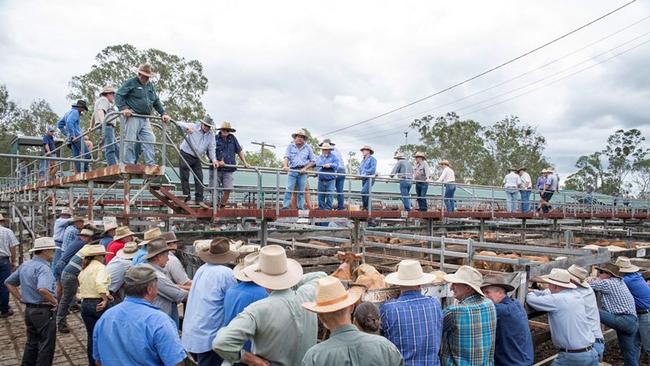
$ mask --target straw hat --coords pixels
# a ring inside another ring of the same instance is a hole
[[[403,153],[399,152],[397,152],[394,157],[394,159],[400,160],[405,159],[405,157]]]
[[[374,154],[374,150],[368,145],[364,145],[360,150],[360,151],[367,150],[369,151],[371,155]]]
[[[225,264],[233,262],[240,255],[239,252],[230,250],[230,240],[224,237],[219,237],[211,241],[209,246],[202,245],[198,249],[197,254],[204,262],[214,264]]]
[[[637,266],[632,264],[629,258],[627,257],[622,256],[617,258],[615,265],[619,267],[619,272],[622,273],[632,273],[637,272],[641,269]]]
[[[138,246],[142,246],[147,244],[153,240],[160,237],[162,233],[159,227],[156,227],[145,231],[144,236],[144,240],[138,244],[140,245]]]
[[[424,153],[422,152],[416,152],[414,155],[415,158],[419,157],[424,159],[425,161],[426,159],[426,157]]]
[[[140,74],[151,78],[153,76],[154,72],[152,67],[151,64],[147,63],[143,63],[145,64],[141,64],[138,68],[138,74]]]
[[[230,122],[224,121],[223,121],[218,129],[219,130],[226,130],[230,132],[235,132],[237,131],[233,128],[232,127]]]
[[[474,268],[464,265],[463,265],[453,274],[448,274],[444,275],[444,280],[450,283],[455,283],[464,284],[469,286],[482,296],[485,296],[481,290],[481,286],[483,282],[483,277],[481,273]]]
[[[571,277],[571,281],[580,286],[586,288],[590,288],[590,285],[585,280],[588,276],[588,271],[582,267],[578,266],[574,264],[570,266],[567,270]]]
[[[201,123],[212,128],[214,127],[214,121],[212,117],[208,114],[207,113],[201,121]]]
[[[1,214],[0,215],[0,221],[3,221],[7,219]]]
[[[126,237],[135,235],[136,234],[132,232],[128,226],[121,226],[116,229],[116,232],[113,238],[113,240],[120,240]]]
[[[302,136],[304,138],[308,137],[307,136],[306,132],[302,129],[299,129],[299,130],[292,134],[291,137],[294,138],[297,136]]]
[[[258,262],[259,258],[259,252],[255,252],[249,254],[244,257],[243,261],[235,266],[233,270],[234,275],[237,280],[244,282],[250,282],[251,280],[244,272],[245,268]]]
[[[539,279],[543,282],[556,285],[565,288],[574,289],[578,286],[571,282],[571,275],[567,270],[558,268],[553,268],[549,274],[544,276],[540,276]]]
[[[320,143],[318,145],[319,147],[326,143],[330,144],[331,146],[335,146],[336,144],[330,141],[332,140],[328,139],[325,139]]]
[[[111,94],[115,94],[116,92],[116,91],[115,87],[111,86],[104,86],[101,91],[100,94],[100,95]]]
[[[146,253],[145,259],[150,259],[161,253],[169,251],[170,249],[167,244],[166,241],[159,237],[154,239],[153,239],[148,242],[147,251],[147,255]]]
[[[81,236],[86,236],[91,237],[95,234],[94,233],[92,230],[88,229],[82,229],[78,235]]]
[[[510,292],[514,290],[514,286],[513,286],[506,282],[504,277],[499,274],[489,274],[483,277],[483,284],[481,285],[481,289],[491,286],[497,286],[503,288],[506,292]]]
[[[328,276],[318,280],[316,290],[316,301],[303,303],[302,306],[309,311],[317,313],[331,313],[348,307],[358,302],[361,296],[361,292],[353,291],[346,291],[339,278]]]
[[[72,217],[70,222],[72,223],[80,221],[86,221],[86,218],[82,216],[74,216]]]
[[[61,210],[60,215],[65,215],[72,216],[72,212],[69,207],[63,207]]]
[[[327,143],[323,143],[319,145],[322,151],[323,150],[331,150],[335,148],[331,145],[332,144]]]
[[[85,254],[85,257],[101,256],[106,255],[106,251],[103,245],[96,244],[98,245],[89,245]]]
[[[608,273],[612,276],[614,277],[621,278],[619,267],[613,264],[609,263],[605,263],[595,267],[597,268],[595,269]]]
[[[32,249],[29,250],[29,252],[34,252],[44,250],[56,249],[56,246],[53,238],[51,237],[41,237],[36,239],[35,238]]]
[[[448,160],[444,159],[442,160],[437,164],[441,165],[445,165],[449,167],[451,167],[451,166]]]
[[[138,249],[137,243],[133,242],[129,242],[125,244],[123,248],[119,250],[116,254],[116,256],[125,259],[132,259],[135,255],[137,253]]]
[[[545,168],[541,170],[542,175],[543,174],[545,173],[549,173],[552,172]]]
[[[397,272],[390,273],[385,278],[385,282],[393,285],[408,286],[415,286],[427,284],[433,282],[438,277],[433,273],[424,273],[419,261],[407,259],[408,260],[402,260],[397,266]]]
[[[302,266],[295,260],[286,258],[285,248],[277,245],[269,245],[261,248],[259,262],[244,269],[245,274],[255,283],[267,289],[276,290],[288,289],[299,283],[302,278],[303,272]]]

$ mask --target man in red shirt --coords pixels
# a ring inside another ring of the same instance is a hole
[[[106,264],[107,264],[111,261],[119,250],[122,249],[127,242],[133,241],[133,237],[135,234],[130,230],[128,226],[121,226],[116,229],[115,234],[112,241],[107,245]]]

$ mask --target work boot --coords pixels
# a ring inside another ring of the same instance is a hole
[[[210,209],[213,208],[206,203],[202,201],[199,201],[198,205],[203,208],[208,209]]]
[[[7,318],[13,315],[14,313],[14,311],[10,309],[6,312],[2,313],[0,313],[0,318]]]
[[[70,333],[70,331],[66,323],[59,323],[57,326],[59,332],[62,333],[66,334]]]

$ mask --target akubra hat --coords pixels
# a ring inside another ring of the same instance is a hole
[[[29,252],[34,252],[44,250],[52,250],[56,249],[56,246],[53,238],[51,237],[41,237],[36,239],[35,238],[34,243],[32,249],[29,250]]]
[[[6,219],[1,213],[0,216],[0,221],[5,221]]]
[[[230,249],[230,240],[224,237],[220,237],[211,241],[209,246],[200,246],[196,254],[206,263],[217,264],[226,264],[232,262],[240,256],[239,252]]]
[[[132,259],[138,251],[138,247],[137,243],[133,242],[129,242],[125,244],[123,248],[119,250],[116,254],[116,256],[125,259]]]
[[[585,280],[588,276],[588,271],[582,267],[578,266],[574,264],[570,266],[567,270],[571,277],[571,281],[580,286],[586,288],[590,288],[590,285]]]
[[[230,122],[224,121],[223,121],[218,129],[219,130],[225,130],[231,132],[235,132],[237,131],[233,128],[232,127]]]
[[[65,215],[72,216],[72,211],[67,207],[63,207],[61,210],[60,215]]]
[[[82,222],[86,220],[86,218],[82,216],[76,216],[72,217],[72,218],[70,222],[74,223],[75,222],[82,221]]]
[[[106,216],[102,218],[103,224],[103,229],[102,234],[104,234],[109,231],[115,229],[119,226],[115,217]]]
[[[441,283],[442,278],[433,273],[424,273],[421,266],[420,261],[408,259],[406,260],[402,260],[397,266],[397,271],[389,274],[385,277],[385,282],[393,285],[406,286],[416,286],[431,283],[437,280]]]
[[[550,273],[550,274],[539,277],[539,280],[546,283],[553,284],[557,286],[570,289],[574,289],[577,287],[571,280],[571,274],[565,269],[553,268]]]
[[[145,231],[143,241],[138,244],[141,246],[146,245],[153,240],[159,238],[162,234],[162,233],[159,227],[156,227]]]
[[[348,307],[358,302],[361,296],[361,292],[355,291],[346,291],[339,278],[328,276],[318,280],[316,288],[316,298],[314,302],[307,302],[302,304],[303,307],[309,311],[317,313],[331,313]]]
[[[116,93],[116,91],[115,87],[111,86],[104,86],[101,91],[99,95],[114,94]]]
[[[145,257],[147,260],[152,258],[159,254],[166,252],[170,250],[165,240],[161,238],[156,238],[148,242],[147,253]]]
[[[208,114],[207,113],[201,121],[201,123],[212,128],[214,127],[214,121],[212,117]]]
[[[255,252],[249,254],[244,257],[242,262],[236,265],[233,270],[234,275],[237,280],[244,282],[250,282],[251,280],[244,272],[245,268],[258,262],[259,258],[259,252]]]
[[[332,140],[328,139],[325,139],[320,143],[318,145],[319,147],[326,143],[330,144],[331,146],[335,146],[336,144],[330,141]]]
[[[483,284],[481,285],[481,289],[491,286],[497,286],[503,288],[506,292],[510,292],[514,290],[514,286],[513,286],[506,282],[504,277],[499,274],[489,274],[483,277]]]
[[[622,256],[617,258],[615,265],[619,267],[620,274],[621,273],[632,273],[637,272],[641,269],[637,266],[633,265],[628,257],[627,257]]]
[[[143,63],[145,64],[141,64],[138,68],[138,74],[141,74],[150,78],[152,77],[154,73],[153,68],[150,63]]]
[[[463,284],[469,286],[482,296],[485,296],[481,289],[483,281],[483,276],[479,271],[474,268],[464,265],[463,265],[453,274],[448,274],[444,275],[444,280],[450,283],[454,283]]]
[[[598,266],[596,266],[596,269],[609,274],[614,277],[621,278],[619,267],[613,264],[609,263],[605,263]]]
[[[368,145],[364,145],[360,150],[360,151],[367,150],[369,151],[371,155],[374,154],[374,150]]]
[[[95,234],[94,233],[92,230],[88,229],[84,229],[80,231],[79,236],[86,236],[91,237]]]
[[[302,129],[299,129],[299,130],[292,134],[291,137],[294,138],[297,136],[302,136],[304,138],[308,137],[307,136],[306,132]]]
[[[288,289],[299,283],[302,279],[303,271],[302,267],[297,261],[287,258],[285,249],[278,245],[268,245],[260,249],[260,255],[258,263],[252,265],[244,269],[245,274],[255,283],[267,289],[276,290]]]
[[[322,151],[323,150],[332,150],[333,148],[334,147],[330,144],[328,143],[324,143],[319,145]]]
[[[156,273],[154,269],[151,265],[145,264],[141,264],[132,267],[127,270],[125,274],[124,281],[127,286],[133,286],[148,283],[158,278]]]
[[[179,242],[179,240],[176,236],[175,233],[170,231],[171,232],[166,232],[161,235],[160,237],[164,239],[168,244],[173,243]]]
[[[423,160],[426,160],[426,157],[424,153],[422,152],[416,152],[414,155],[415,158],[419,158],[418,157],[425,159]]]
[[[442,160],[437,164],[441,165],[445,165],[449,167],[451,167],[450,162],[448,160],[444,159]]]
[[[71,106],[75,108],[80,108],[85,110],[88,111],[87,102],[84,100],[77,100],[77,102]]]
[[[113,238],[113,240],[120,240],[126,237],[135,235],[136,234],[132,232],[128,226],[121,226],[116,229],[116,232]]]
[[[399,160],[405,159],[405,157],[403,153],[399,152],[397,152],[394,157],[394,159]]]
[[[103,245],[97,244],[95,245],[89,245],[86,251],[85,255],[86,259],[87,257],[100,256],[106,255],[106,251]]]

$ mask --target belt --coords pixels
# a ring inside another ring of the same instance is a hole
[[[637,315],[646,314],[650,313],[650,309],[641,309],[643,310],[637,309],[636,311]]]
[[[290,167],[290,169],[295,169],[293,170],[300,169],[304,168],[304,164],[303,166],[300,166]]]
[[[82,301],[102,301],[102,298],[83,298]]]
[[[604,344],[604,339],[602,338],[596,338],[595,340],[595,344],[596,343]]]
[[[559,350],[560,352],[573,353],[581,353],[589,351],[593,349],[593,346],[591,345],[589,346],[584,348],[578,349],[568,349],[560,348]]]
[[[25,303],[25,306],[28,308],[46,308],[51,309],[54,307],[50,304],[43,303],[35,304],[29,303]]]

